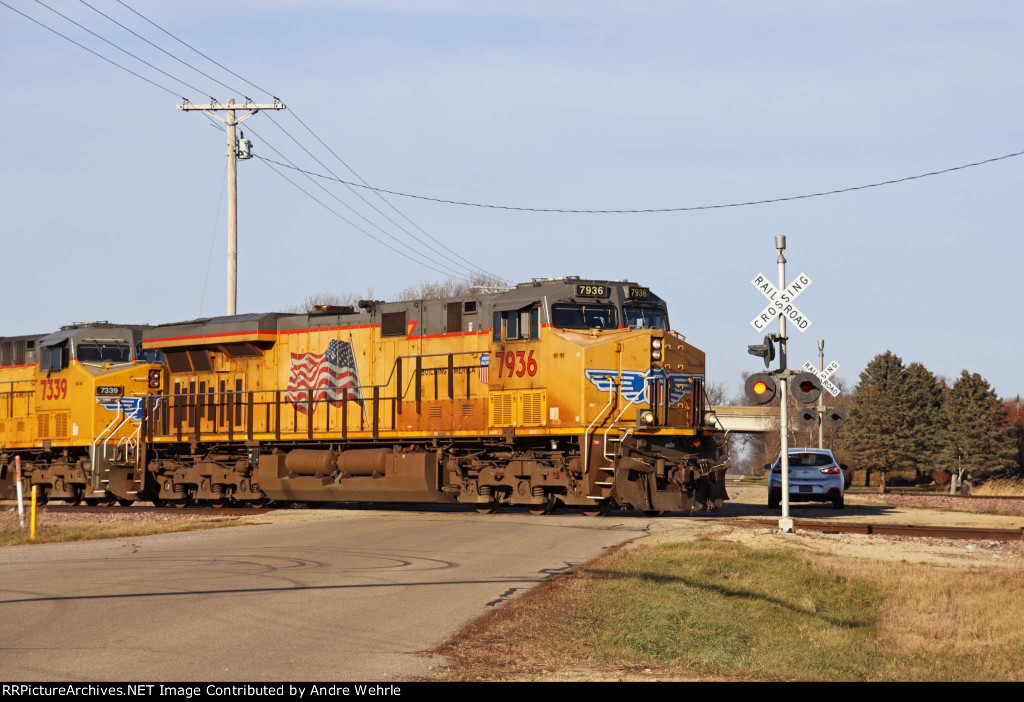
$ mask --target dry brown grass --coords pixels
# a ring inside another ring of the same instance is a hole
[[[103,539],[209,529],[239,525],[243,523],[238,517],[198,518],[181,518],[158,521],[124,520],[113,521],[105,520],[102,515],[83,520],[81,515],[74,521],[40,521],[37,526],[36,540],[31,540],[28,525],[29,516],[26,510],[26,528],[21,528],[16,514],[8,513],[0,514],[0,547],[18,545]]]
[[[826,679],[851,680],[1024,680],[1024,572],[1019,568],[957,567],[835,558],[824,553],[752,548],[708,539],[688,543],[643,546],[602,557],[561,578],[546,583],[475,622],[438,651],[454,662],[440,677],[452,680],[534,679]]]
[[[1007,478],[1005,479],[996,479],[988,481],[981,485],[973,489],[972,494],[987,496],[1020,496],[1024,497],[1024,479]]]

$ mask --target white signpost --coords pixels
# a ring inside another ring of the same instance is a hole
[[[840,392],[839,388],[830,380],[831,376],[838,370],[839,364],[835,361],[832,362],[822,370],[819,371],[812,363],[808,361],[803,366],[803,370],[817,377],[823,389],[827,390],[833,397],[839,396]]]
[[[756,331],[761,332],[766,329],[768,324],[778,317],[781,316],[798,328],[801,332],[805,332],[813,323],[792,303],[812,282],[806,274],[801,273],[780,293],[767,277],[759,273],[751,282],[769,301],[768,306],[757,315],[750,323]]]

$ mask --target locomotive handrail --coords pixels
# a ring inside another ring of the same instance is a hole
[[[331,432],[330,404],[341,403],[340,433],[347,439],[348,425],[348,402],[357,402],[361,409],[359,431],[365,431],[364,420],[369,419],[374,437],[382,430],[380,402],[391,402],[391,422],[384,431],[398,431],[397,416],[412,384],[416,384],[416,405],[419,414],[422,389],[420,378],[427,373],[449,372],[448,388],[449,398],[455,398],[454,375],[456,371],[466,371],[466,395],[470,398],[470,372],[481,367],[477,364],[455,366],[455,356],[481,356],[485,349],[447,353],[401,355],[396,357],[385,382],[378,384],[364,384],[338,388],[341,399],[315,398],[324,388],[299,387],[252,390],[217,390],[171,393],[157,396],[168,399],[162,421],[151,434],[169,436],[176,433],[181,440],[185,434],[183,423],[189,426],[189,434],[199,441],[203,433],[201,423],[207,420],[213,422],[215,434],[226,422],[228,436],[233,436],[236,422],[241,422],[242,396],[248,400],[244,403],[247,415],[245,434],[251,440],[253,432],[253,415],[257,406],[267,407],[265,431],[274,433],[279,439],[282,434],[293,436],[304,433],[312,440],[314,415],[325,402],[327,407],[324,431]],[[306,400],[286,400],[293,408],[293,422],[290,431],[283,431],[280,413],[282,395],[306,395]],[[402,382],[402,359],[417,360],[415,378],[407,385]],[[448,358],[448,365],[425,368],[421,366],[423,358]],[[300,412],[307,416],[305,431],[299,428],[298,416]],[[155,425],[157,413],[155,406],[149,420]],[[272,393],[272,399],[260,400],[255,398]],[[395,383],[394,394],[384,394]],[[174,430],[168,425],[173,411]],[[274,408],[273,423],[270,413],[270,407]],[[231,409],[240,415],[237,420]],[[369,411],[364,401],[371,404]]]
[[[584,432],[583,437],[583,475],[586,476],[589,472],[589,450],[590,444],[588,436],[590,431],[604,415],[616,400],[616,395],[618,394],[617,375],[607,374],[609,375],[599,377],[607,378],[610,382],[609,397],[609,402],[597,415]]]
[[[603,438],[603,454],[606,459],[614,459],[614,456],[609,456],[608,451],[608,436],[611,430],[630,407],[641,403],[637,401],[643,398],[643,393],[637,393],[632,400],[628,401],[616,417],[612,421],[605,430]]]

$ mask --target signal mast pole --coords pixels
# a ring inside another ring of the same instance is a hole
[[[237,311],[236,301],[237,297],[237,158],[251,158],[247,144],[244,151],[240,153],[235,127],[261,110],[281,110],[287,107],[275,98],[274,104],[255,104],[247,100],[238,106],[232,97],[225,105],[212,102],[208,105],[195,105],[186,101],[176,107],[183,111],[201,111],[224,124],[227,136],[228,182],[228,239],[227,262],[227,315],[235,315]],[[248,114],[236,120],[236,109],[248,110]],[[225,118],[220,117],[216,112],[226,112]]]
[[[779,523],[779,532],[784,533],[794,533],[794,522],[790,516],[788,438],[789,431],[788,420],[788,375],[786,367],[787,355],[786,316],[780,313],[779,318],[779,384],[781,397],[780,406],[780,463],[782,484],[781,489],[782,514]],[[786,235],[776,235],[776,242],[779,283],[778,289],[782,291],[786,289],[785,266],[786,260],[784,253],[786,246]]]
[[[824,393],[820,393],[818,400],[818,409],[819,449],[823,449],[823,429],[825,408],[824,405]],[[824,368],[823,360],[824,358],[824,339],[818,339],[819,359],[819,371],[823,372]]]

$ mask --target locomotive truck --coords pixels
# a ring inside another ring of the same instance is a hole
[[[631,282],[568,278],[534,280],[509,289],[437,300],[360,301],[357,307],[326,306],[303,314],[265,313],[203,319],[142,329],[138,377],[145,381],[130,458],[134,461],[106,489],[115,500],[143,499],[168,505],[288,502],[372,502],[465,503],[487,514],[505,504],[520,504],[539,515],[565,504],[597,516],[617,507],[657,513],[719,508],[725,498],[723,465],[713,427],[704,424],[704,354],[670,329],[666,303],[647,288]]]

